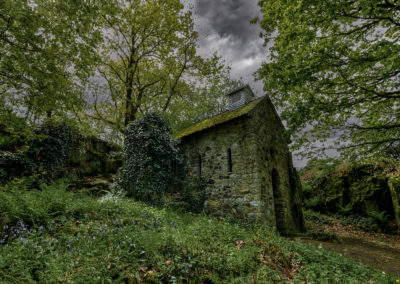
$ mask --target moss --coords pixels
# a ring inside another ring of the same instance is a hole
[[[107,176],[110,174],[116,173],[118,169],[122,164],[122,151],[121,147],[115,144],[98,138],[93,136],[88,136],[86,137],[82,136],[78,147],[77,147],[69,158],[68,165],[69,169],[79,169],[79,173],[84,175],[93,176],[100,174]]]
[[[345,211],[352,214],[359,214],[367,216],[371,212],[376,211],[381,212],[385,211],[389,214],[390,218],[394,218],[396,214],[400,221],[399,213],[395,213],[395,207],[399,202],[394,200],[393,196],[396,189],[400,192],[400,174],[397,181],[393,174],[400,165],[392,161],[367,161],[350,164],[345,164],[334,166],[321,167],[319,166],[303,171],[303,182],[307,188],[305,202],[306,207],[323,212],[331,212],[333,213]],[[389,190],[390,183],[389,183],[390,178],[392,181],[392,190]]]
[[[204,120],[183,130],[174,136],[177,139],[182,139],[182,138],[204,130],[231,120],[242,116],[247,114],[260,102],[265,98],[257,99],[242,107],[231,111],[225,112],[221,114]]]

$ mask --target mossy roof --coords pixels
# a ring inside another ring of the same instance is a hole
[[[182,139],[182,138],[207,129],[211,128],[215,126],[229,121],[247,114],[260,102],[265,98],[263,97],[252,101],[246,105],[237,109],[230,111],[225,112],[210,118],[208,118],[181,131],[175,135],[175,139]]]

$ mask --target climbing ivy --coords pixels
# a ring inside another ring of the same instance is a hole
[[[177,141],[173,138],[171,128],[167,119],[159,113],[151,113],[146,115],[141,119],[128,125],[126,130],[123,156],[124,162],[124,166],[121,173],[120,184],[129,196],[152,203],[161,203],[164,197],[171,185],[173,180],[175,168],[180,162],[177,146]]]
[[[78,133],[66,124],[46,123],[34,130],[36,137],[29,142],[29,147],[26,153],[27,158],[31,159],[37,166],[38,174],[45,180],[49,180],[58,177],[62,172],[68,158],[76,146],[78,139]]]

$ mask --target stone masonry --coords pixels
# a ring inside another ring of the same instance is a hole
[[[208,182],[206,190],[206,201],[204,205],[206,212],[215,216],[228,216],[256,221],[266,222],[280,232],[289,233],[303,230],[303,222],[301,201],[302,197],[301,187],[297,173],[293,166],[291,153],[288,148],[288,143],[282,123],[269,97],[265,96],[251,101],[245,105],[203,121],[182,131],[177,136],[181,141],[180,147],[184,154],[188,168],[189,176],[204,176]],[[245,90],[248,96],[250,88],[246,86],[231,94],[237,96],[237,92]]]

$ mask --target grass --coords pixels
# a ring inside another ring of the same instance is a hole
[[[64,282],[87,283],[186,283],[305,283],[397,283],[395,276],[370,269],[332,252],[293,240],[282,238],[262,224],[247,224],[231,220],[217,219],[201,215],[178,213],[166,209],[153,207],[118,196],[108,196],[98,199],[86,195],[66,192],[67,184],[62,181],[49,186],[41,186],[41,190],[28,190],[18,189],[19,185],[0,189],[0,279],[0,283]]]

